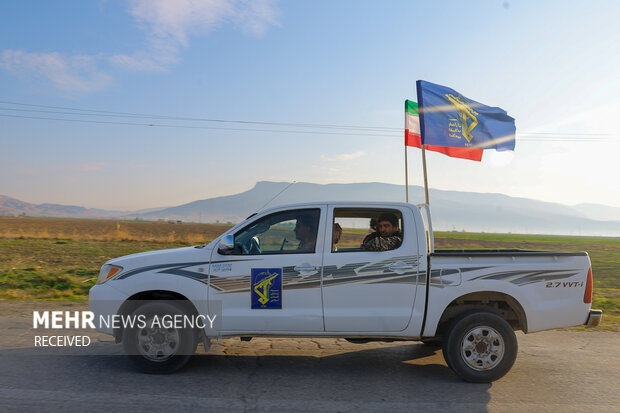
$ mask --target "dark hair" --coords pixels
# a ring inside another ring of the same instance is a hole
[[[398,225],[398,219],[395,214],[391,213],[384,213],[378,218],[377,222],[387,221],[391,223],[393,227],[394,226],[397,227]]]
[[[301,223],[301,224],[310,228],[311,232],[316,232],[317,226],[317,219],[316,214],[308,213],[304,213],[297,216],[297,221]]]
[[[378,222],[376,218],[372,218],[371,217],[369,226],[372,228],[376,227],[376,226]]]

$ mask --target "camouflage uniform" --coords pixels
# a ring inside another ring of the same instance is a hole
[[[399,230],[394,233],[388,237],[383,237],[377,232],[372,233],[366,236],[363,241],[361,247],[367,250],[372,251],[385,251],[392,250],[397,248],[401,245],[402,241],[402,235]]]

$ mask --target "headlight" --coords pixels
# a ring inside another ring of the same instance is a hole
[[[123,268],[119,266],[107,264],[106,264],[101,267],[101,268],[96,284],[101,284],[105,282],[112,277],[122,271]]]

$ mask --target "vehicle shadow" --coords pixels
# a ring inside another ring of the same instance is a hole
[[[271,355],[267,354],[221,355],[207,354],[199,355],[180,373],[188,377],[198,377],[208,373],[210,386],[216,393],[220,391],[231,392],[257,402],[264,398],[275,400],[307,400],[310,404],[321,401],[351,401],[367,410],[382,411],[381,404],[386,403],[385,408],[400,410],[408,406],[420,408],[424,407],[449,411],[458,405],[461,412],[463,405],[467,406],[466,410],[485,411],[490,398],[489,391],[491,385],[466,383],[460,379],[446,366],[440,348],[426,346],[420,343],[406,344],[377,348],[363,348],[351,351],[357,345],[348,345],[348,351],[337,354],[315,356],[309,355]],[[221,387],[217,382],[228,383]]]
[[[284,354],[265,354],[258,350],[253,354],[197,354],[186,367],[173,375],[148,375],[137,372],[127,358],[113,351],[105,355],[62,356],[58,355],[34,355],[34,348],[0,351],[6,374],[0,381],[0,386],[5,386],[62,391],[77,389],[81,392],[119,393],[118,384],[131,393],[150,394],[159,398],[200,398],[196,403],[210,403],[214,400],[223,400],[234,410],[252,411],[273,409],[303,411],[410,411],[416,408],[423,408],[444,411],[485,411],[490,398],[488,384],[472,384],[461,381],[445,364],[440,349],[408,342],[404,344],[371,349],[366,345],[356,352],[355,345],[349,345],[344,353],[316,355],[296,355],[294,351],[288,351]],[[253,343],[243,343],[244,349],[228,348],[228,352],[242,353]]]

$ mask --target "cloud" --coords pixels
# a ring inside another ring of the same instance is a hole
[[[263,35],[269,26],[278,26],[278,18],[279,14],[274,6],[275,0],[245,0],[240,2],[241,7],[239,7],[233,19],[237,26],[247,33],[259,36]]]
[[[227,16],[233,13],[233,2],[222,0],[205,0],[201,1],[185,0],[172,1],[162,0],[132,0],[130,13],[142,28],[156,48],[166,49],[181,46],[187,47],[189,42],[188,37],[193,34],[197,35],[204,34],[213,29]]]
[[[328,157],[325,155],[321,155],[321,159],[325,161],[347,161],[351,160],[365,156],[365,152],[361,151],[360,151],[348,154],[347,153],[343,154],[336,155],[335,157]]]
[[[203,36],[225,25],[230,24],[251,35],[260,36],[272,25],[277,25],[277,13],[274,0],[128,0],[130,14],[145,34],[145,45],[143,50],[138,50],[127,54],[119,53],[105,56],[101,54],[85,55],[63,55],[57,52],[45,53],[5,50],[0,53],[0,68],[19,75],[30,74],[50,80],[53,86],[60,90],[75,92],[93,92],[105,89],[111,83],[112,77],[106,73],[111,67],[140,72],[162,72],[179,61],[179,54],[182,49],[189,47],[191,37]]]
[[[108,62],[115,66],[128,70],[143,72],[161,72],[165,71],[168,64],[173,63],[177,59],[165,59],[161,56],[152,56],[144,52],[136,52],[131,55],[119,54],[111,56],[107,59]]]
[[[204,35],[226,23],[232,23],[244,31],[254,35],[262,35],[269,25],[277,24],[277,14],[271,0],[131,0],[130,13],[147,34],[155,49],[165,52],[169,52],[180,46],[187,47],[189,43],[189,37]]]
[[[92,92],[104,89],[109,83],[111,78],[97,68],[95,62],[96,58],[92,56],[79,55],[64,57],[58,53],[32,53],[14,50],[4,50],[0,55],[0,67],[14,74],[21,75],[29,73],[50,80],[55,87],[60,90],[74,92]]]

